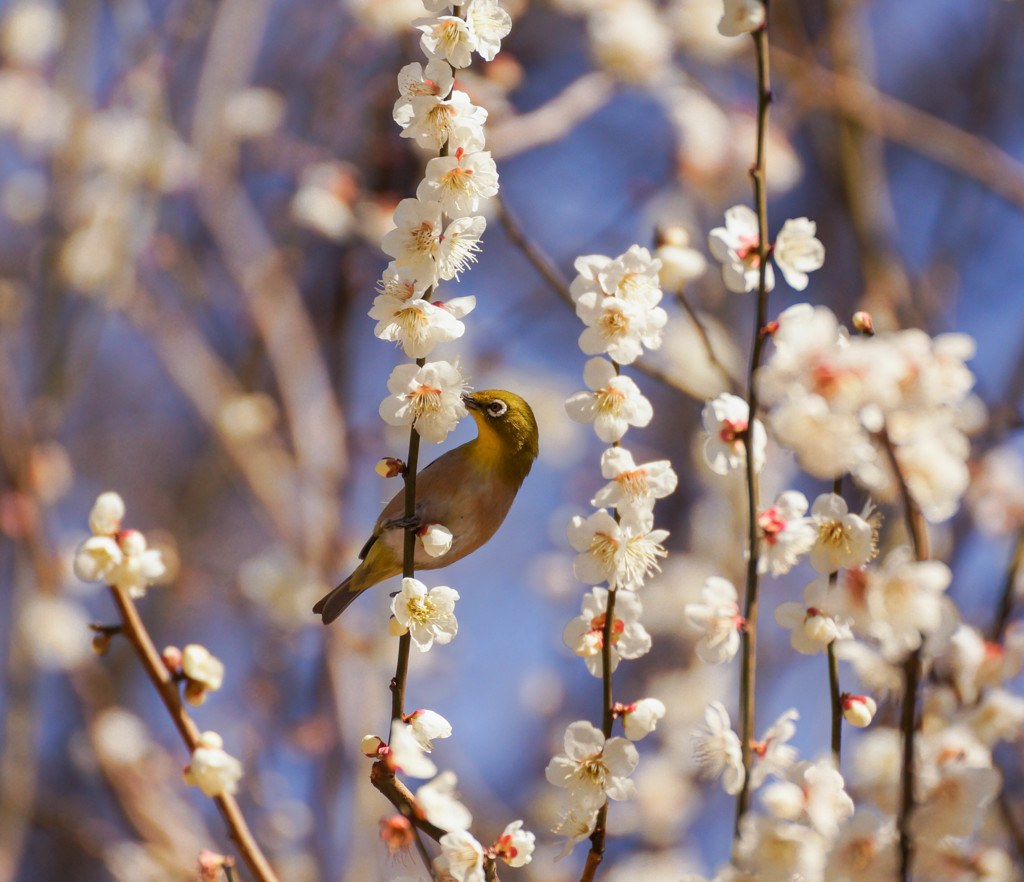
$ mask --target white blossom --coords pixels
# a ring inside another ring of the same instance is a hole
[[[518,867],[523,866],[530,862],[535,848],[535,833],[522,829],[524,821],[516,820],[507,825],[492,849],[496,857],[502,860],[512,867]]]
[[[610,481],[595,496],[591,504],[599,508],[614,507],[621,517],[631,513],[649,512],[653,507],[655,500],[666,497],[676,489],[678,479],[668,459],[637,465],[630,451],[621,446],[608,448],[601,456],[601,475]]]
[[[723,788],[727,794],[734,795],[741,791],[745,777],[741,740],[732,728],[728,713],[723,705],[717,701],[712,701],[705,709],[705,726],[694,731],[693,742],[696,758],[701,767],[703,776],[712,779],[722,778]]]
[[[602,677],[602,653],[608,596],[608,590],[596,587],[583,597],[581,614],[570,621],[563,631],[563,639],[566,645],[584,660],[590,673],[596,677]],[[634,593],[624,592],[616,595],[614,615],[612,625],[610,655],[612,672],[616,669],[621,658],[634,659],[643,656],[650,650],[652,643],[650,635],[638,621],[642,610],[640,600]]]
[[[602,508],[586,519],[580,516],[574,516],[567,530],[569,542],[578,553],[574,563],[574,573],[579,580],[591,586],[606,581],[611,589],[623,588],[634,591],[643,586],[651,572],[661,570],[656,559],[668,555],[661,543],[668,535],[667,531],[653,529],[653,517],[647,512],[618,521]]]
[[[199,735],[198,746],[193,750],[190,763],[183,772],[185,784],[197,786],[208,798],[236,792],[238,783],[243,773],[242,764],[223,750],[223,740],[216,732],[208,731]]]
[[[425,709],[417,709],[407,716],[407,721],[412,729],[412,733],[416,738],[424,751],[431,752],[433,745],[433,739],[450,737],[452,733],[451,724],[441,715],[433,711]]]
[[[627,706],[622,713],[624,733],[631,741],[639,740],[654,731],[658,721],[664,717],[666,710],[664,703],[655,698],[644,698]]]
[[[653,408],[631,378],[617,375],[612,363],[600,357],[588,359],[584,369],[584,381],[592,391],[579,391],[570,396],[565,405],[569,417],[580,423],[593,423],[597,436],[606,443],[612,443],[620,440],[631,425],[641,427],[648,425],[653,416]]]
[[[472,814],[458,798],[456,789],[457,779],[453,771],[445,771],[416,790],[416,804],[430,823],[449,831],[469,829],[472,823]]]
[[[475,43],[474,50],[486,61],[492,61],[500,49],[500,41],[511,32],[512,23],[510,14],[498,4],[497,0],[469,0],[464,10],[466,21]]]
[[[399,365],[392,372],[388,381],[388,391],[392,394],[380,404],[380,416],[390,425],[413,425],[424,440],[434,443],[443,441],[461,418],[469,414],[462,400],[465,382],[457,365],[440,361],[426,363],[421,367],[414,364]]]
[[[800,717],[796,709],[790,709],[782,714],[769,729],[761,740],[753,744],[752,748],[756,761],[750,775],[750,790],[758,788],[769,776],[781,777],[796,760],[798,753],[796,748],[787,743],[796,732],[795,721]]]
[[[602,732],[587,721],[576,721],[567,728],[564,741],[565,753],[556,755],[549,763],[545,772],[548,781],[558,787],[567,789],[570,806],[577,812],[591,811],[601,806],[607,798],[618,800],[631,799],[635,794],[635,786],[628,778],[638,763],[638,751],[628,739],[620,737],[606,739]]]
[[[759,226],[757,214],[747,206],[736,205],[725,212],[725,226],[712,229],[708,238],[709,249],[714,257],[722,263],[723,282],[729,291],[741,293],[757,290],[760,284]],[[769,263],[765,268],[765,284],[767,292],[774,288],[774,273]]]
[[[755,31],[763,25],[766,17],[766,10],[762,0],[724,0],[724,11],[718,26],[719,33],[727,37],[737,36]]]
[[[457,882],[484,882],[484,851],[479,842],[466,830],[457,830],[443,835],[439,841],[442,853],[437,862],[439,867]]]
[[[729,393],[723,393],[706,403],[702,411],[702,421],[706,435],[703,447],[705,461],[714,473],[722,476],[735,472],[742,471],[745,467],[746,447],[744,437],[748,427],[749,407],[745,400]],[[752,431],[753,465],[756,474],[764,466],[767,438],[764,427],[760,421],[755,419]]]
[[[415,140],[421,148],[435,152],[439,151],[455,129],[467,129],[472,131],[475,137],[483,138],[483,126],[487,118],[487,111],[483,108],[473,104],[465,92],[454,90],[449,98],[445,99],[434,95],[414,95],[406,101],[399,99],[395,106],[394,119],[402,128],[401,136]]]
[[[437,558],[446,553],[450,550],[453,540],[453,534],[444,525],[433,523],[422,526],[417,533],[417,539],[429,557]]]
[[[440,645],[448,644],[456,635],[458,627],[454,611],[455,601],[459,599],[458,591],[446,586],[438,586],[428,590],[425,584],[414,578],[405,577],[402,581],[401,591],[393,598],[391,608],[396,620],[408,630],[414,644],[421,651],[428,651],[435,642]]]
[[[435,157],[427,163],[424,177],[417,189],[417,199],[438,201],[449,218],[463,217],[478,212],[484,202],[498,193],[498,173],[490,152],[481,150],[474,151],[462,146],[453,146],[458,130],[449,137],[448,155]]]
[[[736,590],[732,583],[722,577],[712,576],[707,579],[701,591],[702,602],[685,604],[684,612],[690,623],[701,630],[702,634],[696,645],[696,653],[705,662],[715,664],[731,660],[739,649],[740,641],[739,630],[744,621],[739,611]]]
[[[437,774],[437,769],[434,763],[426,756],[421,743],[410,724],[396,720],[392,724],[390,740],[386,756],[388,764],[393,771],[417,778],[430,778]]]
[[[472,52],[476,47],[476,41],[466,21],[460,17],[448,15],[431,18],[422,18],[414,21],[413,26],[422,32],[420,44],[422,50],[430,59],[442,59],[455,68],[468,67],[472,61]]]
[[[797,291],[803,291],[808,283],[807,273],[819,269],[824,263],[824,247],[816,237],[816,224],[805,217],[786,220],[776,239],[773,251],[773,257],[788,284]]]
[[[758,525],[761,536],[761,549],[758,561],[758,571],[762,573],[769,572],[775,577],[788,572],[795,566],[800,556],[806,553],[814,543],[816,536],[811,520],[803,516],[807,510],[808,504],[805,496],[797,491],[785,491],[778,497],[773,505],[758,514]]]
[[[849,620],[839,612],[837,599],[831,596],[827,579],[819,579],[807,585],[804,590],[802,602],[788,601],[778,605],[774,611],[775,622],[791,631],[790,640],[791,646],[799,653],[810,655],[825,651],[830,643],[838,639],[853,638]]]
[[[409,358],[422,358],[430,355],[437,344],[457,339],[463,335],[466,326],[441,303],[434,303],[422,298],[401,299],[383,292],[375,298],[369,316],[378,321],[373,333],[381,340],[397,342]]]
[[[875,537],[875,528],[867,517],[850,513],[844,499],[833,493],[825,493],[816,498],[811,509],[811,519],[817,535],[810,553],[810,563],[817,572],[828,574],[840,569],[854,569],[864,566],[876,554]],[[870,516],[869,511],[864,514]]]

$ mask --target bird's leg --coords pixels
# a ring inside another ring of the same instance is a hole
[[[386,520],[381,527],[381,532],[397,529],[403,529],[407,531],[417,531],[424,525],[421,517],[418,513],[413,515],[397,517]]]

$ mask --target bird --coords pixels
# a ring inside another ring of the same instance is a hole
[[[404,519],[405,491],[399,491],[382,510],[371,535],[359,554],[361,562],[353,572],[312,608],[326,626],[338,618],[359,594],[384,580],[403,572],[404,533],[435,522],[446,527],[453,535],[451,547],[439,557],[430,557],[418,543],[414,557],[416,570],[441,568],[461,559],[488,541],[502,524],[539,451],[538,429],[532,409],[522,397],[504,390],[484,390],[462,394],[462,400],[477,426],[477,437],[439,456],[417,474],[415,514],[412,519]]]

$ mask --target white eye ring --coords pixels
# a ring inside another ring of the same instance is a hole
[[[503,400],[497,399],[488,405],[487,409],[490,414],[495,417],[499,417],[503,415],[507,412],[508,408],[507,404]]]

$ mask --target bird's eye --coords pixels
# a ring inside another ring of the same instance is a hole
[[[507,404],[503,401],[499,399],[494,401],[486,407],[489,414],[495,417],[499,417],[503,415],[507,412],[508,408]]]

